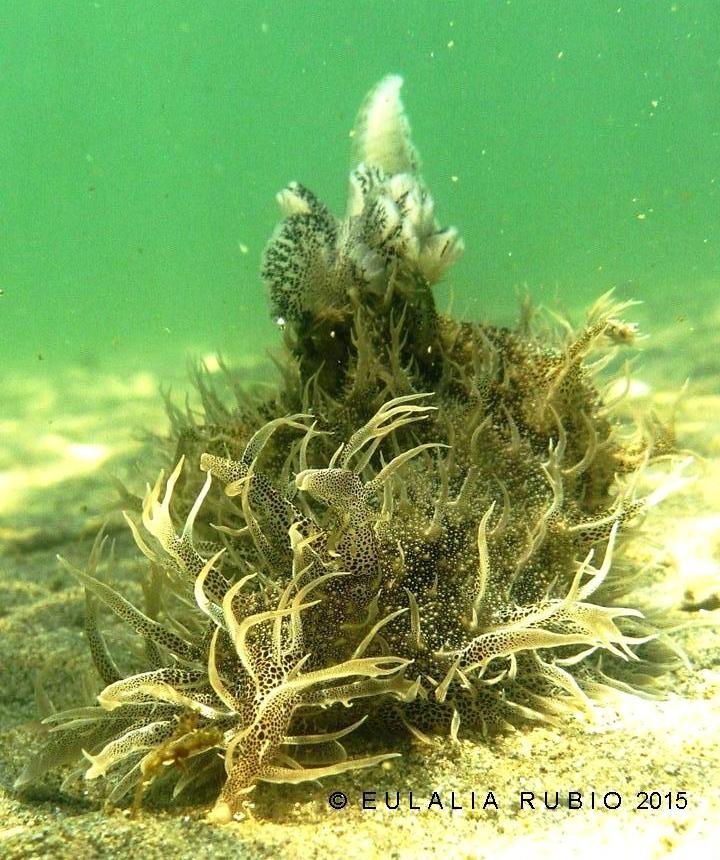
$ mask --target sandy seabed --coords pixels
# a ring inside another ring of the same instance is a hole
[[[207,806],[146,806],[135,820],[123,810],[103,810],[97,800],[62,796],[55,774],[20,797],[11,789],[14,780],[37,745],[36,681],[53,701],[62,705],[76,704],[90,660],[82,636],[83,591],[55,561],[58,553],[81,565],[115,492],[107,475],[116,474],[138,493],[160,468],[142,434],[148,428],[162,434],[168,428],[156,375],[135,369],[122,372],[77,367],[4,380],[0,434],[0,720],[0,858],[41,857],[243,858],[248,857],[428,857],[519,858],[544,849],[556,856],[597,856],[600,852],[642,858],[714,855],[720,811],[720,610],[687,613],[702,622],[677,636],[692,665],[668,678],[668,697],[658,702],[627,696],[598,708],[596,722],[529,728],[485,743],[464,739],[455,745],[440,737],[428,745],[406,745],[405,755],[378,768],[302,786],[259,786],[248,818],[222,828],[204,823]],[[679,325],[655,333],[632,384],[633,404],[667,415],[678,395],[673,361],[679,349],[695,373],[677,408],[678,445],[695,453],[694,481],[647,516],[637,548],[637,565],[658,562],[652,583],[643,587],[660,606],[678,608],[689,591],[699,603],[720,593],[720,359],[713,359],[720,314],[714,313],[691,335]],[[135,571],[129,536],[116,513],[108,529],[117,538],[118,576]],[[110,638],[123,635],[106,615]]]

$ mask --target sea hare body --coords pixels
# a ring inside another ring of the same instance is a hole
[[[627,668],[639,659],[667,658],[667,650],[625,593],[627,570],[615,563],[632,520],[680,481],[674,477],[647,499],[633,495],[635,473],[672,448],[666,436],[638,430],[631,442],[595,384],[603,356],[633,340],[636,329],[621,318],[627,306],[603,296],[579,331],[540,342],[527,315],[516,331],[457,321],[436,311],[432,288],[463,250],[457,231],[437,223],[431,196],[423,184],[400,98],[400,79],[391,75],[370,92],[358,118],[348,212],[338,219],[305,187],[294,182],[278,196],[284,218],[266,250],[263,271],[276,318],[283,322],[289,353],[277,397],[262,402],[239,391],[237,406],[225,407],[202,380],[205,422],[174,416],[177,468],[147,492],[141,512],[126,517],[164,595],[144,614],[98,577],[103,545],[98,541],[86,571],[71,568],[88,590],[88,637],[104,686],[97,705],[54,714],[49,743],[18,781],[23,785],[51,766],[85,755],[85,778],[104,777],[111,802],[139,793],[159,772],[176,778],[175,792],[212,780],[223,783],[210,819],[228,822],[257,781],[298,782],[376,764],[396,751],[399,735],[483,733],[520,722],[591,714],[593,700],[612,687],[633,684]],[[119,674],[94,620],[100,600],[147,640],[147,663],[128,678]],[[352,731],[368,720],[385,747],[369,755]]]

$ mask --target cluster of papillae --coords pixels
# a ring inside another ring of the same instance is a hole
[[[105,777],[112,802],[139,792],[160,772],[177,774],[174,792],[226,775],[211,819],[227,822],[258,781],[298,782],[375,764],[395,753],[399,729],[419,736],[489,730],[526,720],[590,714],[592,699],[612,687],[628,688],[620,669],[659,648],[659,639],[638,611],[618,602],[626,589],[622,568],[611,564],[625,524],[682,480],[671,480],[649,498],[635,498],[632,477],[652,459],[667,453],[667,440],[645,429],[629,439],[593,381],[615,348],[634,340],[635,329],[620,319],[625,307],[604,296],[591,310],[585,326],[553,344],[537,340],[527,314],[516,332],[453,320],[436,313],[430,285],[462,248],[455,231],[437,227],[430,198],[420,181],[399,96],[399,78],[390,77],[372,91],[361,111],[357,134],[362,166],[354,172],[348,217],[338,221],[307,191],[295,183],[280,196],[286,218],[267,249],[264,269],[277,315],[284,318],[289,351],[282,387],[273,402],[254,400],[240,390],[236,407],[225,407],[201,378],[205,418],[175,413],[177,466],[146,492],[140,515],[126,517],[164,598],[143,613],[98,577],[103,541],[97,541],[87,570],[71,569],[87,589],[87,638],[105,687],[96,704],[53,715],[49,743],[19,782],[85,753],[85,778]],[[147,667],[122,678],[94,619],[98,598],[147,642]],[[386,748],[365,756],[352,731],[371,721]],[[207,476],[198,493],[198,468]]]

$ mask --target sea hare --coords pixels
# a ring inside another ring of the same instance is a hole
[[[369,93],[358,115],[347,213],[339,219],[306,188],[294,182],[277,196],[284,217],[266,249],[262,270],[276,318],[284,328],[287,351],[278,392],[268,400],[236,386],[236,403],[227,407],[202,375],[197,378],[205,408],[204,420],[172,411],[176,468],[148,489],[140,510],[125,513],[137,545],[149,562],[148,604],[143,612],[121,596],[122,585],[98,574],[106,563],[100,538],[85,570],[63,563],[86,586],[86,637],[104,687],[95,704],[52,714],[47,744],[17,781],[22,787],[56,765],[75,762],[87,780],[102,778],[111,803],[140,795],[159,776],[177,792],[214,781],[220,790],[209,819],[229,822],[258,781],[297,783],[376,764],[397,753],[402,733],[481,736],[522,722],[590,715],[595,700],[612,688],[631,689],[673,653],[665,637],[633,605],[630,565],[618,563],[634,519],[682,482],[670,433],[647,421],[632,434],[603,396],[597,378],[616,350],[636,340],[636,327],[622,319],[628,305],[605,295],[593,306],[582,329],[539,334],[527,309],[516,331],[456,320],[437,311],[432,288],[463,251],[457,230],[438,224],[400,98],[401,78],[389,75]],[[145,640],[145,664],[127,678],[119,672],[95,619],[102,603]],[[662,487],[643,499],[635,492],[637,474],[661,457],[671,464]],[[374,748],[363,744],[363,723],[373,727]]]

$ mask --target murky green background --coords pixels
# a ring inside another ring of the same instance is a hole
[[[258,272],[260,255],[277,219],[274,193],[297,177],[342,212],[349,161],[348,133],[364,92],[388,71],[405,75],[404,98],[440,218],[461,228],[468,252],[439,292],[444,304],[453,290],[455,311],[496,321],[514,307],[516,289],[526,283],[540,300],[576,307],[610,287],[645,301],[649,319],[699,317],[720,281],[720,4],[715,0],[556,0],[495,0],[387,2],[348,0],[136,2],[25,0],[0,6],[0,358],[7,369],[36,374],[72,362],[122,365],[130,357],[157,367],[184,363],[185,352],[218,349],[237,359],[276,341]]]

